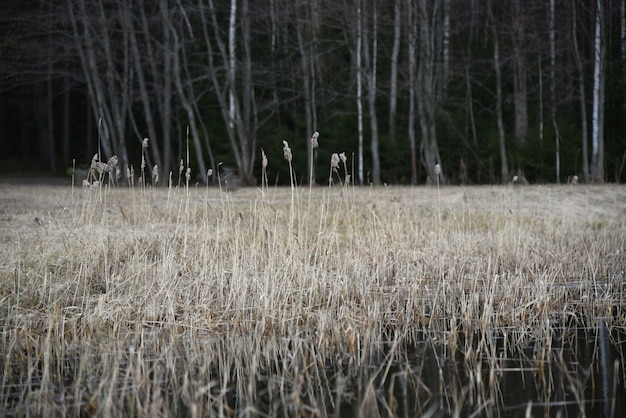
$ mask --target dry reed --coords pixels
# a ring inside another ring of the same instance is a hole
[[[310,190],[305,208],[299,203],[304,196],[292,180],[291,190],[275,189],[270,193],[244,189],[232,193],[209,187],[202,193],[189,187],[151,190],[102,187],[72,196],[70,189],[1,186],[3,262],[1,266],[0,415],[204,416],[252,415],[319,416],[349,408],[366,411],[377,405],[385,416],[398,409],[397,395],[409,385],[421,399],[419,414],[496,416],[503,394],[501,377],[511,352],[526,360],[550,400],[551,377],[541,371],[548,362],[559,363],[554,330],[573,320],[586,325],[603,316],[610,329],[624,329],[624,318],[614,312],[624,308],[622,284],[625,278],[626,192],[618,186],[440,188],[436,205],[429,188],[351,188],[339,196],[323,188]],[[438,372],[432,375],[407,368],[396,370],[409,346],[417,344]],[[449,358],[462,358],[460,370],[449,369]],[[384,382],[395,382],[392,389],[378,390]],[[466,384],[456,384],[459,373],[468,377]]]

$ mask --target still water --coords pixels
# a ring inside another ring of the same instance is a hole
[[[623,327],[609,327],[604,319],[598,318],[595,327],[547,327],[541,332],[500,329],[492,333],[474,332],[468,339],[462,331],[454,340],[448,332],[419,331],[410,345],[402,346],[393,342],[381,343],[362,370],[354,371],[351,364],[328,364],[324,375],[316,381],[319,388],[299,390],[312,395],[295,405],[277,405],[268,392],[259,396],[257,407],[271,415],[350,417],[356,416],[377,417],[395,416],[407,417],[622,417],[626,412],[625,374],[623,369],[626,334]],[[268,380],[260,379],[258,388],[268,384]],[[231,397],[235,410],[237,402]]]

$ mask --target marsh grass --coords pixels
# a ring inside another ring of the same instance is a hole
[[[188,416],[338,416],[342,413],[389,416],[398,413],[438,416],[499,416],[506,390],[502,376],[516,368],[541,391],[544,403],[554,402],[557,392],[575,395],[584,411],[584,392],[593,366],[602,362],[597,350],[588,357],[586,366],[574,370],[578,377],[559,389],[550,368],[556,364],[569,371],[578,357],[565,352],[563,340],[604,320],[608,339],[623,332],[626,213],[626,191],[618,186],[429,188],[298,188],[292,177],[291,188],[242,189],[233,194],[220,188],[197,189],[181,183],[182,163],[177,186],[159,190],[144,183],[141,188],[96,187],[73,192],[70,188],[1,185],[0,218],[2,225],[0,378],[1,415]],[[623,386],[623,369],[618,366],[612,374],[616,391]]]

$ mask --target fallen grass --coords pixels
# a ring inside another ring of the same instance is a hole
[[[626,188],[613,186],[354,188],[348,184],[326,188],[244,189],[232,193],[216,188],[72,188],[0,185],[0,331],[0,415],[193,416],[324,416],[352,403],[363,413],[377,403],[385,416],[394,414],[393,391],[377,395],[375,381],[397,379],[406,383],[409,372],[391,370],[392,359],[402,356],[402,347],[428,340],[433,346],[442,382],[446,362],[461,357],[469,380],[465,386],[439,388],[441,403],[422,403],[420,413],[443,411],[454,416],[470,411],[489,416],[497,410],[500,391],[497,370],[505,366],[498,352],[502,339],[521,354],[534,343],[536,370],[552,358],[552,332],[573,322],[588,326],[601,316],[610,327],[623,328],[623,285],[626,267]],[[428,390],[422,394],[429,399],[436,396]]]

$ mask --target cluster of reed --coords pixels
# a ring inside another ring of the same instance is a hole
[[[298,188],[294,179],[289,190],[267,187],[267,159],[263,159],[263,188],[228,192],[219,188],[192,189],[187,181],[165,188],[118,188],[103,186],[73,194],[64,188],[39,189],[41,200],[58,198],[63,203],[18,210],[10,221],[28,226],[2,236],[16,247],[1,268],[0,415],[197,416],[338,416],[342,412],[394,414],[398,409],[398,393],[414,388],[420,401],[404,407],[408,414],[496,414],[501,396],[498,352],[504,334],[509,354],[534,346],[536,370],[556,353],[551,345],[553,330],[575,322],[584,326],[603,316],[611,330],[624,326],[623,316],[613,315],[624,306],[623,293],[626,214],[619,204],[626,201],[625,190],[611,186],[572,189],[567,187],[481,188]],[[408,348],[427,343],[437,371],[433,377],[405,365]],[[350,184],[345,155],[333,154],[329,173],[343,184]],[[467,376],[467,382],[452,385],[451,363]],[[283,144],[287,164],[292,164],[288,143]],[[346,167],[342,180],[339,175],[340,162]],[[28,222],[35,212],[40,222]]]

